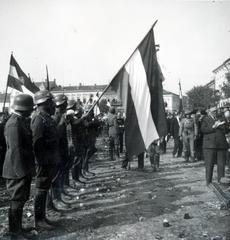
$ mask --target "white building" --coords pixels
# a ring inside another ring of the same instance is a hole
[[[223,87],[223,83],[227,81],[227,80],[230,76],[230,58],[228,59],[222,64],[215,69],[213,71],[215,83],[215,90],[217,90],[221,91],[222,85]]]

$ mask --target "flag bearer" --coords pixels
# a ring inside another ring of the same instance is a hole
[[[5,134],[7,149],[4,163],[3,168],[3,176],[6,180],[6,186],[8,191],[10,195],[10,205],[8,219],[9,217],[9,231],[12,237],[16,236],[21,239],[23,239],[22,221],[23,212],[23,208],[30,195],[30,190],[32,178],[35,174],[35,166],[32,143],[32,134],[30,128],[29,121],[29,117],[33,109],[33,100],[31,96],[26,94],[20,94],[15,97],[13,105],[14,112],[9,119],[6,124],[5,129]]]

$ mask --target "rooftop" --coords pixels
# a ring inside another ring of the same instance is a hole
[[[225,66],[226,68],[226,69],[230,70],[227,66],[228,65],[230,65],[230,58],[229,58],[226,60],[219,66],[215,69],[214,68],[213,73],[215,73],[220,69]]]

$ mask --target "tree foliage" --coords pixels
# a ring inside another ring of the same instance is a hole
[[[212,88],[205,86],[196,86],[191,89],[191,90],[187,92],[189,106],[193,109],[201,108],[205,108],[216,105],[220,98],[217,92],[212,89]]]

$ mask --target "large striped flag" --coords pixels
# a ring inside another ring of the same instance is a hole
[[[39,88],[31,81],[30,77],[29,77],[24,73],[19,65],[12,54],[11,53],[10,64],[10,68],[8,77],[7,86],[8,86],[21,92],[28,92],[28,91],[32,93],[39,91]]]
[[[130,156],[139,154],[145,151],[153,141],[162,136],[165,136],[167,131],[163,95],[163,89],[162,84],[163,76],[158,63],[156,53],[153,29],[151,29],[126,63],[116,75],[111,82],[111,88],[116,91],[125,109],[126,114],[125,129],[125,138],[127,151]]]

